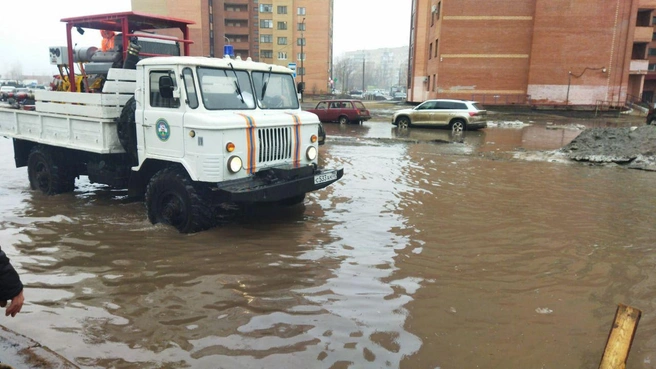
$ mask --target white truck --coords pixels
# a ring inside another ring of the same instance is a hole
[[[343,169],[323,169],[318,167],[318,119],[315,115],[301,110],[291,69],[240,59],[174,56],[146,58],[139,62],[136,69],[110,69],[102,93],[36,91],[36,112],[0,108],[0,135],[13,138],[16,167],[27,166],[30,185],[34,189],[50,195],[73,191],[76,176],[87,175],[90,181],[127,189],[131,197],[145,197],[148,218],[154,223],[167,223],[185,233],[203,230],[214,226],[215,208],[222,203],[276,202],[289,205],[302,202],[306,193],[323,188],[343,177]]]

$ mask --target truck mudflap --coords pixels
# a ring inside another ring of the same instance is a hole
[[[343,169],[326,169],[313,166],[305,166],[296,168],[292,166],[281,166],[262,170],[247,178],[231,181],[218,183],[216,187],[212,188],[212,197],[215,202],[236,202],[240,203],[271,202],[279,201],[294,197],[323,188],[339,180],[343,175]]]

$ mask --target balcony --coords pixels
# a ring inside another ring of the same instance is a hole
[[[241,21],[250,19],[250,15],[248,11],[226,11],[224,16],[227,22],[228,21],[237,20]]]
[[[649,65],[649,60],[631,60],[629,73],[632,75],[642,75],[647,74]]]
[[[227,27],[225,28],[225,32],[226,34],[239,35],[249,35],[250,31],[248,27],[237,27],[231,26],[233,27]]]
[[[654,31],[654,27],[635,27],[635,31],[634,38],[633,42],[648,43],[652,41]]]
[[[236,50],[238,49],[241,50],[249,50],[250,46],[251,45],[247,42],[231,42],[230,44],[234,46],[232,47]]]

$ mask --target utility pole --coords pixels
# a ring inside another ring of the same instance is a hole
[[[305,22],[306,18],[303,18],[302,22],[300,23],[302,24],[301,29],[301,66],[300,70],[301,72],[301,85],[303,86],[303,90],[301,93],[301,103],[303,103],[304,92],[305,88],[304,81],[304,76],[305,72],[304,67],[304,60],[305,58],[304,51],[305,37],[304,39]]]
[[[362,73],[362,92],[364,95],[365,89],[365,63],[366,55],[364,49],[363,52],[363,56]]]

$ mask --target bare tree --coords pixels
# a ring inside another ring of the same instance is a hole
[[[333,75],[338,78],[337,85],[340,85],[343,93],[347,93],[350,86],[350,78],[353,73],[356,69],[356,64],[354,60],[350,58],[342,58],[337,60],[334,64],[333,71]]]
[[[7,75],[7,78],[13,80],[21,81],[24,79],[23,76],[22,66],[19,62],[15,62],[11,67]]]

